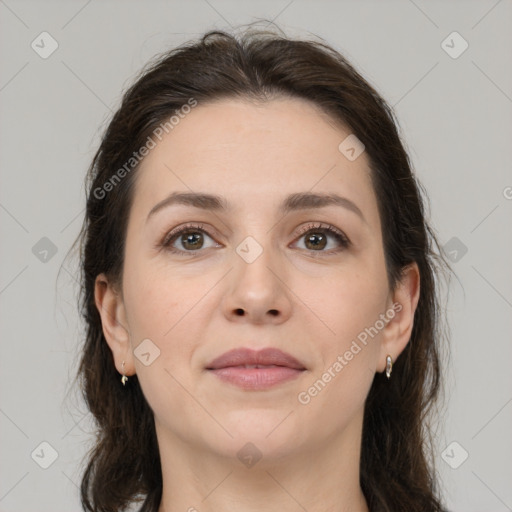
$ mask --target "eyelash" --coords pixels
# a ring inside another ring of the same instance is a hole
[[[328,251],[319,251],[309,250],[309,252],[315,257],[341,252],[349,247],[351,243],[344,233],[333,226],[328,224],[318,223],[311,223],[299,229],[299,236],[296,238],[301,238],[311,231],[329,234],[336,239],[342,248]],[[212,235],[208,231],[204,229],[203,224],[186,224],[167,234],[159,245],[172,253],[182,255],[186,254],[192,256],[200,252],[205,249],[201,249],[194,251],[185,251],[172,247],[171,242],[173,242],[181,235],[188,233],[194,233],[201,232],[206,234],[213,239]]]

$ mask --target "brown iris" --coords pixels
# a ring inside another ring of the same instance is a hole
[[[312,233],[306,237],[305,243],[307,248],[309,249],[313,249],[314,250],[319,249],[323,249],[326,245],[326,240],[327,238],[325,234],[316,232],[317,233]],[[312,244],[312,247],[309,247],[308,244]]]

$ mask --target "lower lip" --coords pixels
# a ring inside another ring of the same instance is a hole
[[[304,370],[300,370],[287,367],[255,368],[229,367],[224,368],[208,370],[222,380],[230,383],[247,390],[261,390],[269,388],[296,378],[302,374]]]

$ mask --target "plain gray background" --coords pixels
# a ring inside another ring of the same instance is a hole
[[[512,360],[512,229],[512,69],[512,4],[511,0],[462,2],[408,0],[375,2],[282,0],[241,2],[221,0],[196,0],[188,2],[80,1],[55,2],[0,0],[1,79],[0,86],[2,152],[0,206],[1,237],[0,298],[1,313],[0,406],[0,512],[79,511],[80,462],[90,443],[91,420],[72,385],[82,331],[76,308],[76,270],[68,259],[57,281],[57,273],[82,223],[84,202],[83,178],[111,112],[117,108],[122,92],[150,57],[213,28],[227,29],[263,18],[274,21],[291,36],[318,35],[345,54],[395,109],[415,170],[429,193],[432,222],[453,263],[459,282],[452,280],[446,309],[452,336],[452,364],[447,370],[447,403],[439,422],[436,459],[449,508],[456,512],[498,512],[512,510],[512,373],[509,366]],[[53,43],[43,32],[47,31],[59,46],[47,59],[41,56]],[[466,41],[469,47],[454,59]]]

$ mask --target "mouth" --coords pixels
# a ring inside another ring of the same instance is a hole
[[[292,380],[303,374],[306,370],[305,366],[292,356],[277,349],[268,348],[258,351],[247,349],[235,349],[224,354],[207,365],[206,369],[222,381],[246,390],[264,390]]]

